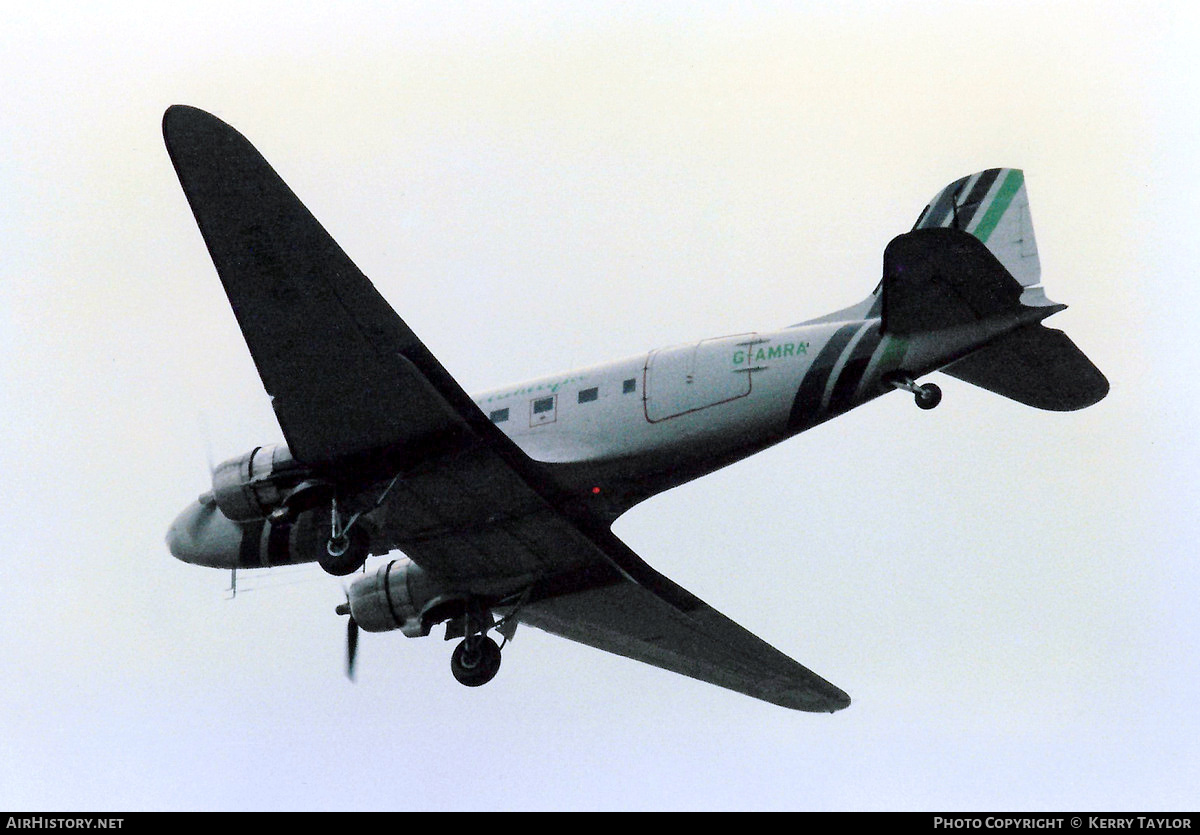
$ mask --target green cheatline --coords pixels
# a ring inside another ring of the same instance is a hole
[[[980,241],[986,243],[1001,218],[1009,207],[1012,199],[1023,183],[1023,171],[1011,168],[983,218],[979,221],[973,233]]]
[[[908,339],[887,334],[884,339],[882,352],[876,371],[883,372],[891,371],[898,367],[908,347]]]

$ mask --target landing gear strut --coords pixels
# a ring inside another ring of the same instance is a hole
[[[941,401],[942,393],[940,387],[932,383],[921,385],[916,383],[912,378],[905,375],[899,375],[886,380],[886,382],[895,388],[911,392],[914,396],[917,407],[924,410],[934,409]]]
[[[468,601],[464,611],[447,624],[447,639],[458,636],[465,636],[452,653],[451,668],[454,678],[465,686],[478,687],[492,680],[498,672],[501,662],[501,649],[512,637],[517,626],[516,616],[528,599],[530,591],[527,587],[516,602],[516,607],[498,622],[488,605],[477,599]],[[493,628],[504,638],[504,643],[499,645],[486,633]]]
[[[346,576],[360,569],[370,554],[370,535],[362,527],[355,524],[362,513],[355,514],[344,524],[339,513],[336,498],[331,500],[330,523],[330,533],[325,546],[325,553],[317,560],[323,570],[335,576]]]
[[[328,573],[338,576],[345,576],[360,569],[370,555],[371,535],[357,524],[362,516],[380,506],[401,477],[401,473],[397,473],[375,501],[373,507],[361,508],[345,519],[339,510],[337,495],[330,496],[330,532],[325,547],[325,554],[318,559],[319,565]]]

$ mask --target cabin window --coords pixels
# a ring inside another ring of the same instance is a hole
[[[593,387],[579,391],[578,396],[578,403],[592,402],[598,399],[598,387]]]
[[[533,401],[533,413],[536,414],[548,412],[552,411],[554,407],[554,397],[545,397]]]
[[[509,418],[509,408],[504,408],[498,410],[492,411],[489,416],[491,421],[494,423],[506,422]]]
[[[636,378],[630,378],[623,381],[623,393],[627,394],[636,392]]]

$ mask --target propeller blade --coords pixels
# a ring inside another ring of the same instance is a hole
[[[355,668],[358,639],[358,624],[352,616],[348,619],[347,638],[347,649],[346,672],[347,677],[353,682],[355,678]]]
[[[207,466],[210,480],[215,473],[217,467],[217,463],[214,458],[211,432],[206,414],[202,410],[198,416],[199,430],[203,440]]]

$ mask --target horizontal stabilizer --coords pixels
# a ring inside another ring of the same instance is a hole
[[[1102,373],[1064,333],[1038,324],[1021,328],[940,370],[944,373],[1032,407],[1057,411],[1070,411],[1085,408],[1104,398],[1110,387]]]
[[[1011,168],[993,168],[962,177],[943,188],[922,210],[912,231],[941,229],[960,232],[980,242],[1024,291],[1022,301],[1028,306],[1051,306],[1040,288],[1040,264],[1031,219],[1023,171]],[[799,324],[804,325],[828,322],[855,321],[878,317],[881,313],[883,290],[882,282],[867,298],[855,305]],[[891,332],[903,333],[894,327]]]
[[[900,235],[889,244],[884,253],[881,314],[883,332],[897,334],[910,334],[966,324],[1019,310],[1024,289],[982,242],[970,234],[950,228],[927,228]]]

